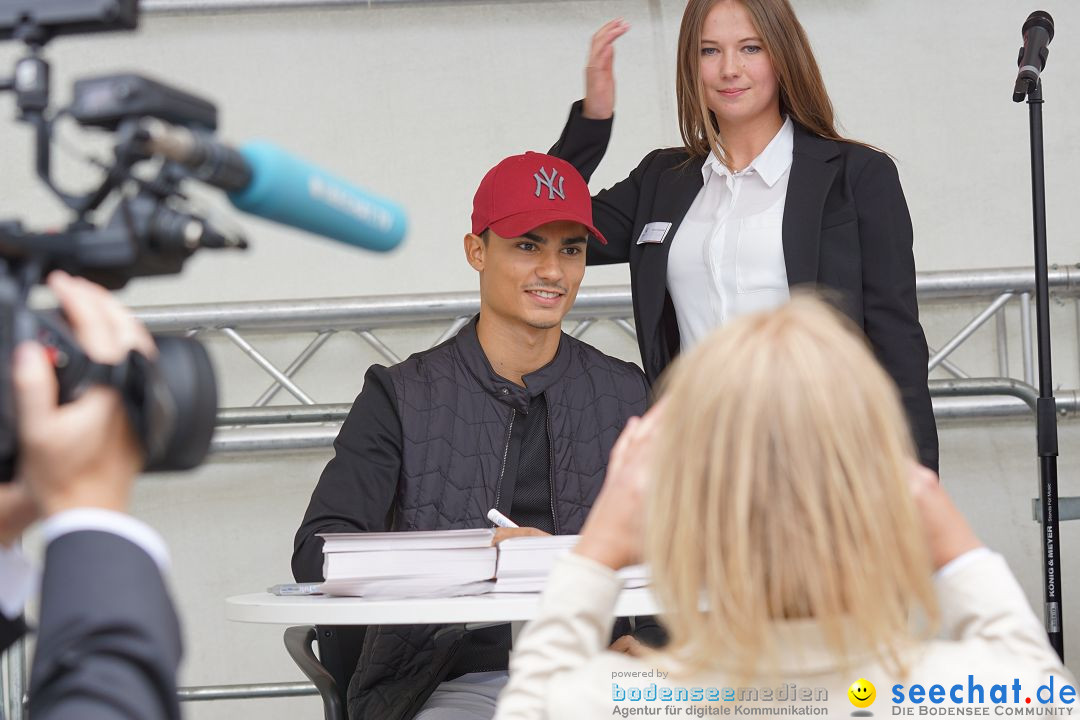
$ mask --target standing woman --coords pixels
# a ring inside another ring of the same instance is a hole
[[[899,388],[922,464],[938,468],[937,433],[927,383],[928,349],[918,317],[910,216],[894,163],[883,152],[840,136],[834,127],[833,108],[805,33],[787,0],[688,0],[678,41],[677,102],[684,147],[652,151],[625,180],[593,197],[594,220],[609,244],[589,244],[590,264],[630,263],[635,321],[644,370],[653,382],[675,356],[733,317],[785,303],[793,286],[808,285],[824,290],[865,333],[879,359]],[[575,103],[563,134],[550,153],[572,162],[588,180],[602,158],[610,136],[614,104],[613,44],[629,27],[618,19],[602,27],[593,38],[586,73],[586,99]]]

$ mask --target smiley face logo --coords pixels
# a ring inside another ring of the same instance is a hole
[[[861,678],[849,687],[848,692],[848,696],[851,703],[857,708],[866,708],[872,705],[876,698],[876,690],[873,684],[865,679]]]

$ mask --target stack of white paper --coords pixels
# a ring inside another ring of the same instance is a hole
[[[547,577],[558,558],[567,553],[576,545],[579,539],[579,535],[563,535],[559,536],[513,538],[502,541],[499,545],[498,562],[496,570],[496,581],[492,591],[498,593],[540,592],[546,585]],[[648,575],[644,565],[633,565],[617,572],[624,581],[625,588],[641,587],[648,584]]]
[[[379,598],[400,597],[441,597],[486,592],[491,588],[489,581],[495,576],[497,551],[491,544],[494,534],[492,528],[443,531],[321,534],[324,541],[324,582],[320,588],[324,594]]]

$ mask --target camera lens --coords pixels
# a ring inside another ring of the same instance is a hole
[[[186,338],[155,336],[158,351],[156,380],[172,405],[172,423],[149,422],[146,431],[157,436],[143,439],[146,448],[158,448],[147,460],[146,471],[179,470],[190,469],[200,464],[206,456],[215,427],[218,402],[215,376],[206,350],[198,341]]]

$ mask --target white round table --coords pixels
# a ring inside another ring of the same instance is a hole
[[[304,596],[277,596],[263,592],[230,597],[226,601],[226,617],[232,621],[289,625],[369,625],[520,622],[530,620],[538,613],[540,597],[539,593],[492,593],[463,597],[381,600],[346,597]],[[622,590],[615,608],[615,615],[620,617],[658,614],[658,607],[647,587]]]
[[[540,593],[490,593],[465,597],[379,600],[352,597],[306,596],[278,596],[265,592],[229,597],[226,601],[226,617],[232,621],[298,626],[446,624],[465,623],[466,629],[510,622],[512,642],[516,640],[525,622],[535,617],[540,606]],[[623,589],[616,603],[615,615],[620,617],[656,615],[659,608],[648,588]],[[296,659],[304,673],[311,679],[307,665]]]

